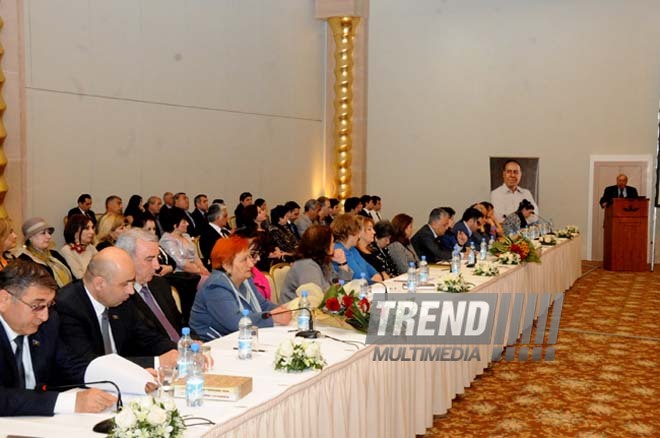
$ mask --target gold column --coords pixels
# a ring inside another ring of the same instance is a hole
[[[4,152],[4,147],[3,145],[7,135],[2,118],[6,109],[6,105],[2,95],[2,88],[5,82],[5,76],[0,68],[0,218],[4,218],[8,216],[4,204],[5,198],[8,188],[4,174],[7,163],[7,158]],[[0,61],[4,53],[4,48],[0,43]],[[0,20],[0,31],[4,24],[1,17]]]
[[[351,182],[352,146],[353,84],[353,54],[356,29],[360,21],[360,17],[330,17],[328,21],[333,33],[335,44],[334,56],[335,60],[334,111],[335,109],[334,122],[335,176],[336,197],[342,201],[351,196],[352,192]]]

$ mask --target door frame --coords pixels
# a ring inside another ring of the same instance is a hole
[[[653,185],[654,167],[654,157],[650,154],[639,154],[635,155],[629,154],[627,155],[590,155],[589,174],[588,201],[589,202],[587,228],[587,261],[592,259],[592,243],[594,229],[592,229],[593,213],[595,206],[595,201],[593,197],[594,183],[594,171],[596,162],[637,161],[637,162],[644,161],[647,163],[647,167],[646,190],[652,190]],[[648,193],[644,196],[651,198]],[[649,223],[650,230],[652,228],[651,222]]]

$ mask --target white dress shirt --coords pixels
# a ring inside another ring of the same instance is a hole
[[[94,309],[98,324],[100,330],[102,326],[102,315],[106,308],[106,306],[96,300],[87,289],[85,286],[85,291],[91,302]],[[117,353],[116,345],[113,337],[111,324],[109,324],[109,335],[113,353]],[[107,318],[110,318],[109,314]]]
[[[522,200],[527,199],[534,207],[535,216],[539,214],[539,209],[530,191],[524,188],[518,187],[513,191],[508,188],[505,183],[491,192],[491,202],[494,206],[495,216],[500,222],[509,214],[517,211],[519,205]],[[532,216],[527,221],[531,223],[536,221],[536,218]]]

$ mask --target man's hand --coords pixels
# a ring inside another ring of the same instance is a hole
[[[159,387],[160,386],[156,383],[152,382],[147,382],[145,385],[145,393],[148,394],[149,394],[156,391]]]
[[[464,246],[468,240],[468,236],[462,231],[458,231],[457,235],[457,239],[458,243],[460,246]]]
[[[76,413],[99,413],[112,406],[117,403],[117,397],[104,391],[96,388],[92,388],[76,393],[75,410]]]
[[[288,325],[290,321],[292,316],[292,312],[286,311],[289,309],[285,305],[281,305],[271,311],[273,320],[275,324],[280,325]],[[277,312],[284,312],[278,314]]]
[[[159,362],[160,366],[167,366],[176,367],[178,358],[178,351],[173,349],[159,356]]]

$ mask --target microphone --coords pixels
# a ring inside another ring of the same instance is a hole
[[[117,401],[116,408],[117,412],[121,411],[123,407],[121,392],[117,384],[108,380],[97,381],[85,382],[78,384],[51,386],[44,384],[38,387],[38,391],[45,392],[51,390],[61,390],[77,388],[84,388],[89,387],[86,385],[101,384],[108,384],[113,386],[117,392]],[[97,423],[93,428],[94,432],[105,434],[110,434],[113,430],[115,426],[114,419],[110,418]]]
[[[298,307],[300,308],[290,309],[278,312],[263,312],[261,315],[262,319],[267,319],[273,317],[271,316],[287,313],[296,312],[294,311],[304,310],[308,311],[310,315],[309,326],[309,330],[298,331],[295,336],[305,338],[310,338],[314,339],[320,337],[320,332],[313,329],[313,313],[309,307]]]

